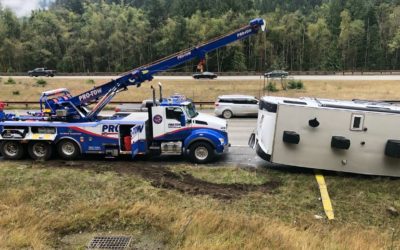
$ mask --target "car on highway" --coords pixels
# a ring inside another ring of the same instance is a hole
[[[272,70],[274,71],[266,72],[264,75],[264,77],[271,78],[283,78],[288,76],[289,74],[288,72],[281,70]]]
[[[258,113],[258,107],[259,101],[256,97],[248,95],[223,95],[218,97],[215,103],[215,108],[214,112],[217,116],[221,116],[226,119],[229,119],[235,116],[256,116]]]
[[[35,68],[34,70],[28,71],[28,75],[32,77],[45,76],[50,77],[54,77],[56,72],[55,70],[50,70],[46,68]]]
[[[193,78],[196,79],[213,79],[217,78],[217,75],[215,73],[211,72],[200,72],[202,73],[197,73],[193,74]]]

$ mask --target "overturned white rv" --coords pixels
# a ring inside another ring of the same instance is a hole
[[[250,137],[249,145],[256,149],[257,154],[266,161],[287,165],[318,169],[375,175],[393,176],[400,177],[400,107],[386,103],[381,103],[365,101],[343,101],[307,98],[298,98],[298,99],[268,96],[261,98],[256,132]]]

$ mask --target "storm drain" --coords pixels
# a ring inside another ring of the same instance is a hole
[[[116,250],[129,249],[131,241],[131,237],[129,236],[95,236],[91,241],[88,246],[88,249],[109,249]]]

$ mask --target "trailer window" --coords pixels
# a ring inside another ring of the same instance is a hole
[[[352,116],[351,123],[351,130],[356,131],[361,131],[363,130],[364,116],[364,115],[357,114],[353,114]]]

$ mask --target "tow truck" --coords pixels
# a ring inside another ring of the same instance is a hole
[[[133,159],[138,155],[186,155],[195,163],[206,163],[212,161],[219,155],[227,151],[229,146],[226,121],[216,117],[196,112],[191,102],[174,105],[157,105],[156,101],[149,105],[147,112],[133,113],[125,117],[116,117],[110,118],[102,117],[100,113],[116,94],[127,89],[128,86],[140,87],[142,83],[153,80],[153,75],[196,58],[200,59],[198,68],[203,69],[206,53],[265,30],[265,21],[260,18],[251,20],[249,24],[230,33],[194,47],[132,70],[116,79],[78,95],[74,96],[66,89],[62,88],[43,92],[40,98],[40,111],[18,116],[0,111],[0,151],[5,159],[14,160],[22,159],[27,151],[31,158],[37,160],[48,160],[55,150],[62,159],[73,160],[84,154],[96,154],[114,157],[121,155],[131,155]],[[153,87],[153,99],[155,99],[155,91]]]

